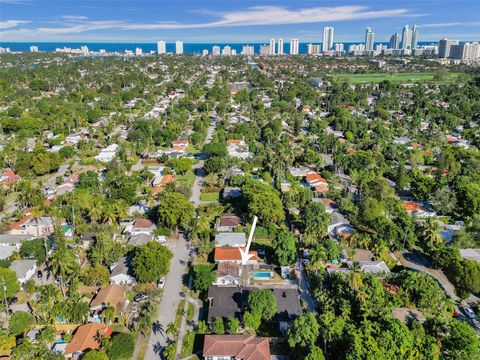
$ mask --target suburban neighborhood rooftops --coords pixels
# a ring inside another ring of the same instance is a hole
[[[0,234],[0,244],[3,245],[13,245],[20,244],[24,241],[29,240],[35,238],[31,235],[25,234]]]
[[[125,302],[125,287],[118,285],[112,284],[101,288],[91,302],[89,307],[93,308],[100,307],[104,305],[110,305],[116,308]]]
[[[241,261],[241,255],[240,250],[241,248],[244,252],[245,251],[245,247],[217,247],[215,248],[214,259],[216,261]],[[260,260],[256,251],[251,251],[248,253],[254,255],[249,259],[252,260]]]
[[[137,219],[134,221],[133,228],[149,228],[153,226],[154,226],[152,222],[150,220],[146,219]]]
[[[207,299],[209,299],[208,318],[208,322],[213,321],[216,317],[227,318],[237,316],[241,316],[247,308],[248,295],[251,291],[260,290],[253,287],[240,288],[235,286],[213,286],[208,289]],[[276,321],[286,321],[287,319],[301,315],[302,312],[297,290],[296,288],[285,288],[283,289],[271,289],[274,293],[277,303],[277,310]]]
[[[480,249],[468,248],[466,249],[460,249],[460,256],[464,259],[472,260],[473,261],[480,262]]]
[[[228,232],[221,232],[223,233],[218,233],[215,237],[215,242],[216,246],[221,247],[229,246],[230,247],[244,247],[246,244],[246,237],[245,233],[241,232],[242,233]]]
[[[240,218],[237,216],[233,214],[222,214],[220,217],[219,226],[222,227],[235,227],[239,225],[240,225]]]
[[[70,342],[66,347],[65,352],[66,355],[72,354],[76,352],[81,352],[92,349],[96,349],[100,348],[100,344],[99,337],[101,335],[109,336],[112,332],[112,328],[108,326],[102,324],[96,323],[90,323],[78,327]]]
[[[10,270],[14,271],[16,274],[18,279],[24,278],[32,267],[36,266],[36,260],[14,260],[11,264],[10,266]]]
[[[206,335],[204,339],[203,356],[232,357],[236,359],[249,360],[270,360],[270,350],[268,338],[255,337],[254,335]]]

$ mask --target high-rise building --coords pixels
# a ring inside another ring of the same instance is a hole
[[[335,43],[334,47],[334,51],[337,52],[343,52],[344,50],[344,44],[342,43]]]
[[[242,55],[253,56],[254,54],[254,47],[250,45],[245,45],[242,47],[242,51],[241,53]]]
[[[137,47],[135,50],[135,54],[136,56],[140,56],[144,53],[143,52],[142,48]]]
[[[176,54],[183,54],[184,50],[184,45],[183,41],[176,41],[175,46],[175,50]]]
[[[164,41],[158,41],[157,44],[157,53],[160,54],[165,54],[166,52],[166,42]]]
[[[457,40],[449,39],[445,38],[439,41],[439,46],[438,57],[441,58],[449,58],[450,56],[450,49],[452,45],[458,45],[459,41]]]
[[[321,49],[320,45],[310,43],[308,44],[307,45],[307,54],[310,55],[317,55],[321,53]]]
[[[202,52],[202,56],[207,56],[209,53],[208,49],[203,49]]]
[[[219,55],[220,55],[221,51],[220,47],[216,45],[212,47],[212,55],[216,56]]]
[[[390,49],[394,49],[396,50],[400,48],[400,36],[397,32],[390,37],[389,47]]]
[[[278,38],[277,52],[279,55],[283,55],[284,53],[284,49],[283,40],[281,37],[279,40]]]
[[[414,25],[412,29],[411,36],[411,48],[412,50],[417,48],[418,41],[419,35],[418,25]]]
[[[405,25],[403,29],[402,34],[401,49],[410,49],[411,47],[411,32],[408,25]]]
[[[38,46],[30,46],[30,52],[38,52],[39,50],[38,51]]]
[[[334,30],[334,28],[332,27],[324,27],[323,31],[322,50],[324,52],[331,50],[332,50],[333,46]]]
[[[232,55],[232,48],[228,45],[226,45],[222,50],[222,55]]]
[[[270,39],[270,49],[269,53],[272,55],[276,54],[275,53],[275,39]]]
[[[370,27],[368,27],[366,28],[365,37],[365,51],[367,51],[372,52],[374,49],[374,36],[375,34]]]
[[[299,53],[299,39],[295,38],[292,38],[290,42],[290,54],[294,55],[298,55]]]
[[[264,45],[260,45],[260,55],[268,55],[272,54],[270,52],[270,45],[262,44]]]
[[[231,55],[234,55],[232,56],[237,55],[237,53],[236,49],[231,49]]]
[[[468,43],[451,45],[450,50],[450,58],[458,60],[475,60],[480,58],[480,44],[476,42],[474,43]]]

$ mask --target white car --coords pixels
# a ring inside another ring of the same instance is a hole
[[[157,287],[161,289],[163,289],[165,285],[165,278],[160,278],[157,283]]]
[[[471,319],[475,319],[476,317],[476,316],[472,309],[468,307],[464,307],[463,309],[468,317]]]

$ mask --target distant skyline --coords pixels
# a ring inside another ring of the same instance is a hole
[[[155,42],[161,39],[170,43],[180,39],[186,43],[199,42],[268,42],[270,38],[283,38],[286,42],[291,38],[299,38],[301,42],[322,42],[324,26],[335,27],[335,42],[364,41],[366,26],[371,27],[375,35],[375,41],[388,41],[393,33],[402,31],[404,25],[419,25],[420,41],[438,41],[442,36],[467,41],[480,41],[480,1],[424,1],[420,0],[388,1],[294,1],[162,1],[102,0],[92,1],[64,0],[60,1],[38,0],[0,0],[0,41],[52,42]]]

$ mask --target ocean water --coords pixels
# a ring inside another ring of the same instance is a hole
[[[125,52],[126,49],[134,52],[137,47],[142,48],[144,54],[157,50],[157,43],[98,43],[86,42],[82,43],[78,42],[0,42],[0,47],[7,48],[15,52],[28,52],[32,45],[38,46],[39,51],[51,52],[58,48],[62,48],[66,47],[73,48],[79,48],[84,44],[92,51],[98,51],[103,49],[109,52]],[[243,45],[253,45],[255,53],[259,53],[260,46],[265,43],[184,43],[184,54],[201,54],[203,49],[208,49],[209,53],[212,53],[212,47],[216,45],[222,48],[227,45],[231,46],[239,55]],[[307,52],[307,47],[308,43],[299,43],[299,53],[304,54]],[[175,43],[167,43],[166,48],[167,52],[175,52]],[[284,43],[284,53],[288,54],[290,50],[290,45],[288,41]],[[347,50],[350,44],[359,44],[354,42],[344,42],[345,50]],[[433,42],[419,42],[419,45],[429,45]],[[387,44],[387,42],[379,42],[374,44]],[[314,42],[314,44],[320,44],[320,42]]]

